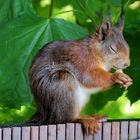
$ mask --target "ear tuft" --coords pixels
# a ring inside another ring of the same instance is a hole
[[[116,25],[116,28],[120,30],[122,32],[123,32],[124,24],[125,17],[125,13],[124,9],[125,11],[124,1],[122,0],[121,4],[121,8],[120,15],[118,21]]]
[[[111,24],[108,22],[104,22],[101,26],[99,30],[99,35],[101,40],[104,40],[108,34],[111,27]]]
[[[123,32],[124,24],[125,17],[124,14],[124,10],[122,10],[117,24],[116,23],[116,28],[120,30],[122,32]]]

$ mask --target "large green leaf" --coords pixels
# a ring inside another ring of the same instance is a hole
[[[0,91],[0,104],[3,105],[11,107],[16,107],[24,104],[31,103],[32,100],[29,87],[28,80],[28,70],[32,57],[44,44],[55,40],[78,39],[86,35],[82,28],[77,25],[67,21],[65,21],[61,19],[46,19],[31,15],[27,15],[29,16],[25,16],[17,18],[10,22],[2,26],[1,25],[0,36],[0,61],[1,59],[0,66],[0,86],[1,84]]]

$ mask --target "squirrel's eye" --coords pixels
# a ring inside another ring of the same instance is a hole
[[[117,53],[117,48],[114,46],[110,45],[110,48],[113,53]]]

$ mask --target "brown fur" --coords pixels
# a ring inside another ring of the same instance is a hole
[[[37,123],[61,123],[72,122],[79,119],[85,126],[87,129],[87,124],[90,125],[87,120],[79,118],[79,114],[82,108],[80,106],[75,96],[78,91],[78,86],[79,84],[87,89],[96,88],[105,89],[111,87],[113,84],[118,83],[123,86],[127,87],[132,84],[132,80],[128,76],[123,73],[112,73],[108,71],[112,68],[119,69],[125,68],[130,65],[129,54],[129,49],[127,44],[123,37],[121,32],[114,27],[110,27],[108,23],[104,23],[97,32],[86,38],[80,40],[70,41],[58,41],[44,46],[35,57],[31,66],[29,75],[30,79],[30,84],[37,106],[38,113],[33,116],[32,120]],[[97,119],[90,118],[89,122],[92,122],[94,129],[90,126],[91,131],[96,131],[97,125]]]

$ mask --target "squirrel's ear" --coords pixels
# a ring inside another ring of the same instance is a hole
[[[104,40],[108,34],[111,27],[110,23],[108,22],[103,22],[103,23],[100,28],[99,31],[99,36],[100,40]]]

